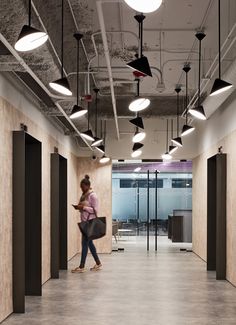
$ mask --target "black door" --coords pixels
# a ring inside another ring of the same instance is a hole
[[[59,270],[67,270],[68,266],[67,247],[67,159],[63,157],[57,153],[53,153],[51,156],[51,278],[59,278]]]
[[[216,278],[219,280],[226,278],[226,179],[227,175],[226,166],[226,154],[218,154],[208,159],[207,164],[207,270],[212,271],[216,270]]]
[[[23,313],[25,309],[25,295],[33,295],[40,296],[42,293],[42,233],[41,226],[42,228],[41,195],[42,188],[41,155],[41,142],[31,136],[23,131],[14,131],[13,134],[13,312]]]

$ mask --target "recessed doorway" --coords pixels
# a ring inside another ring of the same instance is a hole
[[[57,153],[52,153],[51,156],[51,278],[59,278],[59,270],[67,270],[68,266],[67,241],[67,159]]]
[[[25,295],[36,296],[41,296],[42,292],[42,229],[42,204],[41,200],[42,184],[42,163],[41,142],[36,139],[24,131],[14,131],[13,134],[13,312],[22,314],[25,310]]]
[[[218,154],[208,159],[207,164],[207,271],[216,271],[216,279],[220,280],[224,280],[226,277],[226,179],[227,175],[226,166],[226,154]]]

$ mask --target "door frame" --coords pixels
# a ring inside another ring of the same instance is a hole
[[[42,143],[24,131],[13,131],[13,313],[25,313],[25,295],[31,295],[42,296],[42,147]]]

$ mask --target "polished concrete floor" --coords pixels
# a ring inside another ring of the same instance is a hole
[[[124,253],[115,252],[110,255],[101,256],[104,267],[102,271],[94,273],[89,271],[83,274],[73,274],[68,271],[61,272],[59,280],[50,280],[43,286],[43,297],[26,297],[26,314],[10,316],[3,325],[23,324],[28,325],[44,324],[51,325],[115,325],[119,324],[126,325],[187,325],[191,324],[202,325],[221,325],[236,324],[236,289],[226,281],[216,281],[214,272],[207,273],[205,263],[194,254],[189,252],[180,252],[181,245],[171,243],[164,237],[159,237],[159,249],[157,255],[153,250],[153,243],[151,243],[150,253],[146,252],[145,240],[139,239],[122,237],[118,244],[119,247],[125,247]],[[79,255],[70,262],[70,269],[79,263]],[[94,264],[89,256],[87,267]],[[183,247],[190,248],[190,246],[182,244]]]

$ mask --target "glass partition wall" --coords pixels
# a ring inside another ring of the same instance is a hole
[[[146,236],[148,227],[150,236],[155,234],[156,219],[157,221],[157,230],[159,236],[167,235],[168,227],[168,216],[172,215],[174,210],[192,210],[192,165],[185,166],[184,171],[162,171],[157,173],[157,180],[155,170],[149,166],[145,165],[145,169],[140,163],[141,170],[138,172],[131,171],[133,164],[131,169],[127,166],[126,171],[118,165],[113,166],[112,183],[112,208],[113,224],[116,224],[120,234],[123,236]],[[148,174],[147,170],[149,170],[149,190],[148,187]],[[146,223],[149,218],[149,224]],[[124,167],[124,164],[120,166]]]

